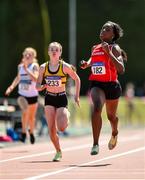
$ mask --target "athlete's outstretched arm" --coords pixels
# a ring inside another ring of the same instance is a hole
[[[6,89],[5,94],[7,96],[11,95],[10,94],[18,84],[20,80],[20,78],[19,73],[14,79],[9,87]]]
[[[79,99],[80,95],[80,90],[81,82],[79,77],[75,70],[73,69],[71,65],[67,64],[65,64],[64,67],[64,72],[70,76],[75,82],[75,88],[76,86],[75,90],[76,88],[75,93],[75,101],[78,105],[79,106],[80,106],[79,101],[80,103],[80,97]]]

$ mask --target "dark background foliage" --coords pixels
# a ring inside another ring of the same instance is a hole
[[[69,11],[68,0],[26,0],[1,0],[0,3],[0,65],[0,82],[1,86],[0,91],[0,98],[4,95],[5,90],[17,74],[17,64],[20,62],[24,48],[30,46],[34,47],[37,50],[39,63],[42,64],[47,59],[45,53],[47,50],[45,43],[53,41],[57,41],[61,43],[63,47],[63,59],[69,63],[69,56],[68,52],[69,44]],[[81,94],[86,94],[88,87],[88,80],[89,69],[84,71],[79,68],[79,62],[83,59],[87,60],[90,56],[91,48],[93,45],[100,42],[99,37],[100,29],[105,22],[109,20],[119,23],[124,31],[124,36],[120,39],[119,44],[128,54],[128,61],[126,65],[126,73],[118,77],[124,89],[126,83],[130,81],[134,83],[138,87],[142,87],[145,81],[145,53],[144,46],[145,38],[144,34],[145,24],[145,18],[144,14],[145,10],[145,0],[103,0],[99,1],[95,0],[77,0],[77,60],[77,71],[82,81]],[[44,22],[42,16],[42,11],[46,15],[44,7],[40,3],[44,3],[47,9],[49,24],[45,24],[48,30],[49,37],[46,38],[44,31]],[[12,96],[16,95],[17,90],[15,90]]]

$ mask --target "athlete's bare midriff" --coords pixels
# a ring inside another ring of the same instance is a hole
[[[47,87],[46,91],[53,93],[59,93],[67,91],[66,90],[65,86],[63,84],[62,87]]]

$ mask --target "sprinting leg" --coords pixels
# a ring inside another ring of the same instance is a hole
[[[111,138],[108,144],[108,148],[111,150],[115,147],[117,143],[118,127],[118,118],[116,114],[118,105],[118,99],[114,99],[116,100],[107,100],[106,102],[106,106],[107,116],[110,122],[112,130],[112,133]]]
[[[59,142],[59,138],[57,134],[56,121],[55,123],[56,119],[56,114],[55,116],[56,111],[55,113],[56,109],[54,107],[50,106],[45,106],[45,113],[48,126],[50,138],[56,150],[57,151],[61,151]]]
[[[117,110],[119,99],[114,99],[116,100],[107,100],[106,102],[106,106],[107,116],[110,122],[112,130],[112,135],[114,135],[114,136],[118,134],[118,118],[116,114],[117,112]]]
[[[93,155],[98,154],[99,150],[98,145],[99,147],[99,138],[102,126],[102,119],[101,115],[103,106],[105,102],[105,97],[104,92],[100,89],[96,87],[92,88],[90,93],[91,93],[92,102],[93,102],[92,108],[91,119],[92,124],[93,140],[93,147],[91,151],[91,155]]]
[[[66,131],[65,130],[68,126],[69,121],[70,113],[67,108],[63,107],[61,107],[57,109],[56,112],[56,117],[57,129],[62,132]]]

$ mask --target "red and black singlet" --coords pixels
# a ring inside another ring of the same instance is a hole
[[[93,81],[108,82],[117,81],[118,75],[117,76],[117,71],[112,61],[111,60],[102,48],[102,46],[103,45],[99,44],[95,46],[92,51],[91,58],[91,73],[89,77],[89,80]],[[113,45],[109,45],[110,50],[111,49]]]

